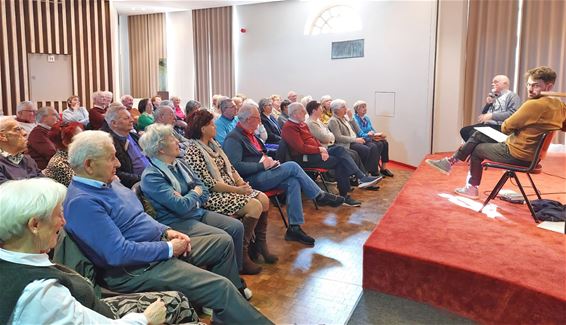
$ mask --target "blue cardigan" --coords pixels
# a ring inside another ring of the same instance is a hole
[[[258,151],[243,132],[243,130],[240,126],[236,126],[227,136],[222,147],[225,153],[234,167],[243,178],[245,178],[265,170],[264,165],[259,162],[264,155],[266,151],[264,144],[256,135],[256,137],[261,146],[262,151]]]
[[[159,223],[144,212],[143,207],[137,198],[134,192],[115,181],[107,187],[99,187],[74,180],[69,185],[66,198],[63,205],[66,221],[65,230],[72,235],[83,252],[96,266],[102,268],[124,266],[140,265],[169,259],[169,247],[166,242],[160,240],[163,234],[169,227]]]
[[[177,222],[188,219],[196,219],[200,220],[206,212],[202,207],[208,199],[209,193],[207,187],[182,159],[177,159],[177,164],[182,164],[185,169],[193,180],[191,184],[188,184],[180,172],[172,172],[179,182],[181,187],[181,196],[175,195],[175,190],[168,179],[163,172],[156,167],[153,163],[145,169],[142,174],[141,187],[146,198],[150,201],[156,212],[156,220],[166,225],[170,225]],[[197,186],[201,186],[203,193],[200,197],[192,190]]]
[[[359,127],[359,131],[357,135],[359,137],[363,137],[361,138],[367,139],[369,138],[368,133],[371,131],[376,132],[372,125],[371,121],[367,115],[365,115],[362,119],[358,114],[354,114],[354,118]]]

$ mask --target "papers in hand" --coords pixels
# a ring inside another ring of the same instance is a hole
[[[498,142],[505,142],[508,136],[501,132],[494,129],[490,127],[474,127],[476,130],[484,134],[489,137]]]

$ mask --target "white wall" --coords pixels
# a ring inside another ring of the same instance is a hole
[[[369,114],[376,128],[389,134],[391,159],[417,166],[425,155],[431,152],[431,135],[436,17],[436,1],[389,1],[385,2],[355,1],[343,2],[357,9],[361,17],[363,29],[357,32],[312,36],[304,35],[306,21],[329,6],[330,1],[286,1],[264,4],[237,6],[234,29],[238,32],[242,26],[247,29],[247,33],[239,33],[239,38],[235,40],[238,66],[236,77],[237,91],[256,99],[278,93],[285,96],[288,91],[292,89],[303,95],[312,95],[316,100],[326,94],[345,99],[351,106],[357,98],[367,101]],[[365,57],[345,60],[330,60],[331,41],[352,40],[365,38]],[[391,117],[377,115],[384,107],[376,107],[375,92],[395,92],[394,113]]]
[[[432,152],[445,152],[454,151],[462,141],[459,132],[462,125],[463,117],[464,88],[467,11],[467,1],[440,1],[439,13],[437,59],[435,89],[434,119],[433,134],[433,147]]]
[[[170,96],[179,96],[182,101],[181,107],[183,107],[188,100],[194,98],[194,82],[195,78],[194,67],[193,40],[192,15],[192,11],[180,11],[178,12],[171,12],[166,14],[167,61],[168,71],[168,88]]]
[[[129,53],[129,44],[128,21],[128,16],[122,15],[118,15],[118,36],[119,44],[118,51],[120,66],[118,70],[119,74],[119,78],[117,78],[120,82],[120,95],[131,94],[130,72]]]

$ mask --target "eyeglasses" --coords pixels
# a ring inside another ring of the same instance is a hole
[[[30,112],[34,114],[38,113],[37,112],[36,110],[21,110],[21,112]]]

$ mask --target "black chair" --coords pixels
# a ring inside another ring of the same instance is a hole
[[[509,178],[514,178],[516,182],[535,222],[540,223],[533,208],[516,173],[519,172],[527,175],[534,190],[538,198],[541,199],[540,191],[536,187],[532,179],[531,174],[540,174],[542,171],[542,167],[540,163],[545,157],[549,146],[556,131],[549,131],[541,135],[531,163],[529,166],[521,166],[485,160],[482,164],[484,169],[491,168],[504,169],[504,173],[487,198],[479,212],[482,212],[491,199],[494,199],[505,184]]]

